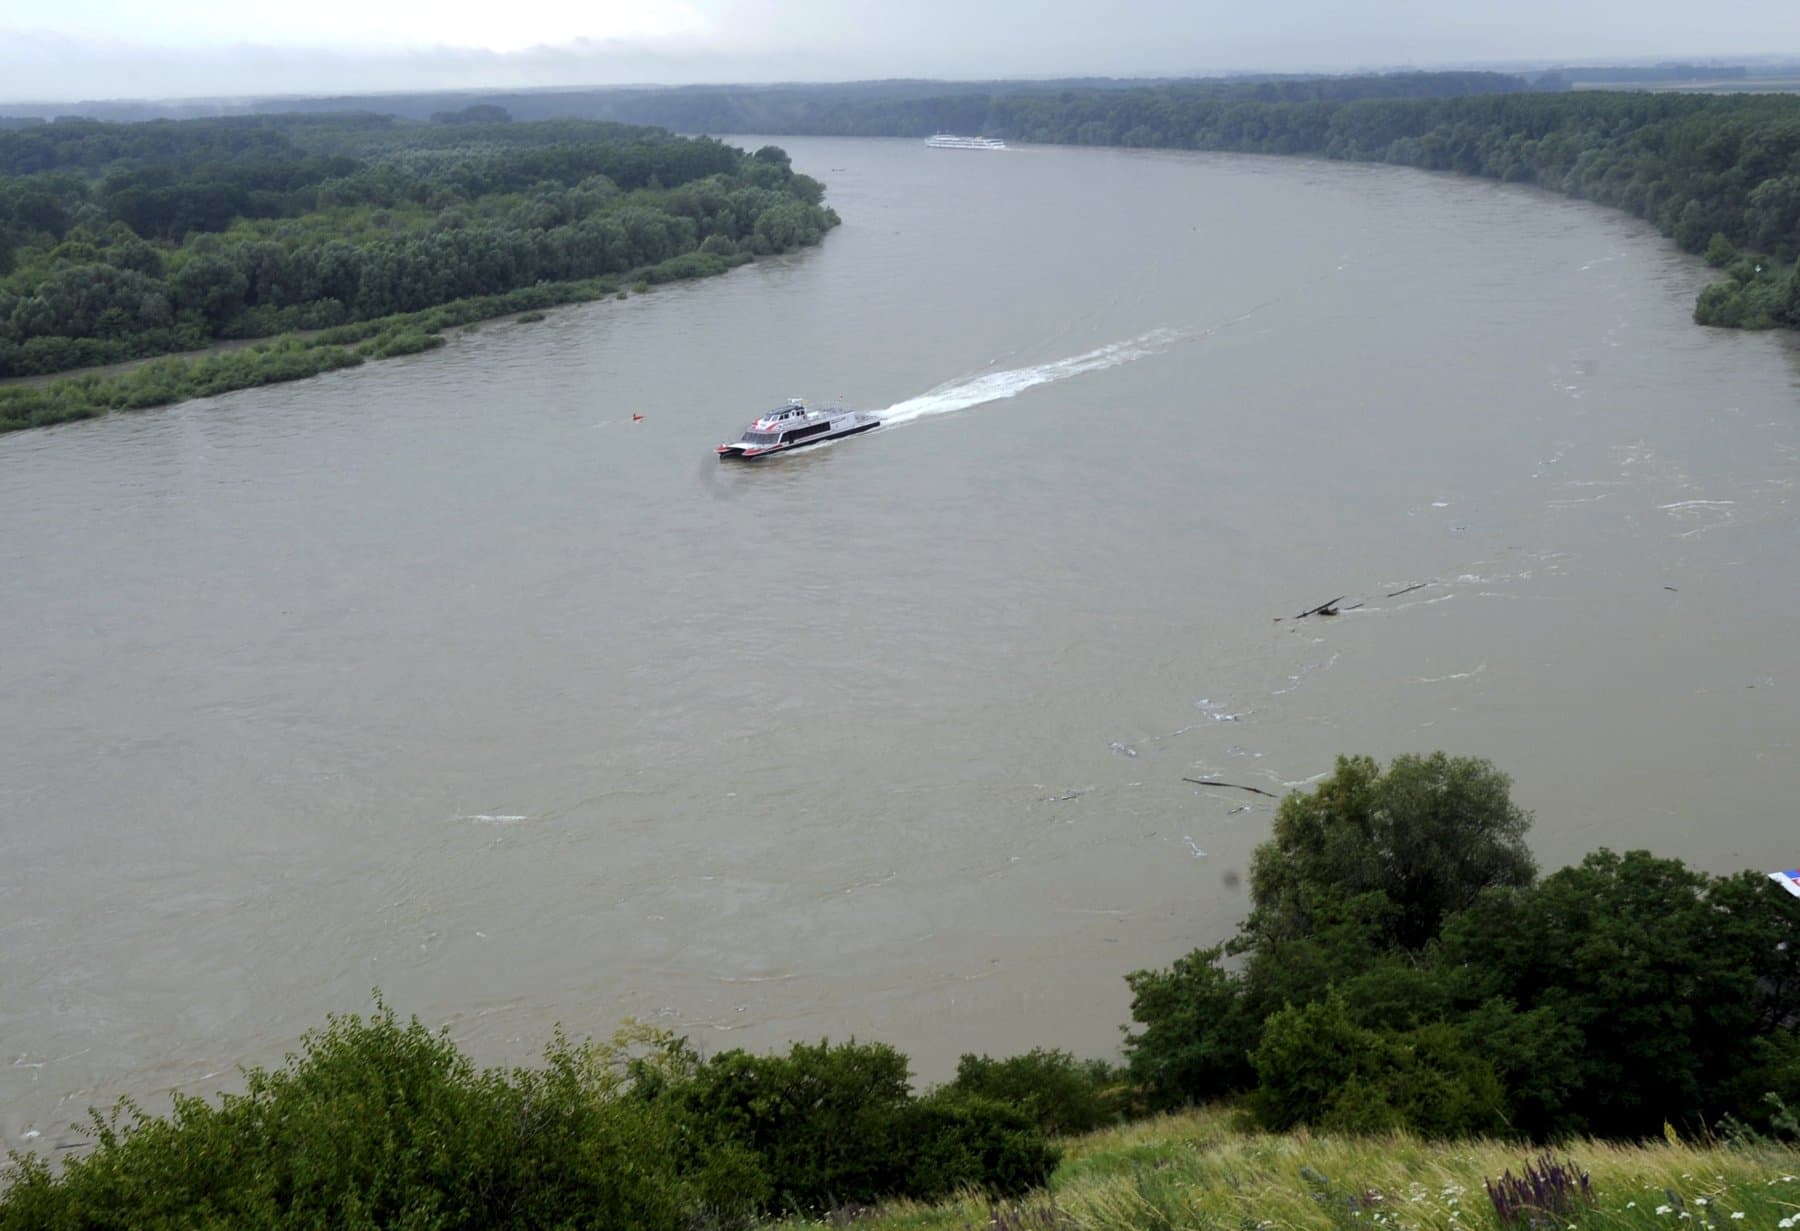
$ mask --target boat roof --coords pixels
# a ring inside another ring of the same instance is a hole
[[[808,410],[803,399],[794,398],[784,407],[762,413],[752,425],[752,429],[766,427],[782,422],[806,418],[815,413]]]

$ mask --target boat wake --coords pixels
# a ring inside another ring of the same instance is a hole
[[[1190,332],[1169,328],[1159,328],[1125,341],[1117,342],[1077,355],[1034,366],[985,374],[946,383],[928,392],[876,412],[885,428],[1013,397],[1032,388],[1092,372],[1108,369],[1162,352],[1174,344],[1193,336]]]

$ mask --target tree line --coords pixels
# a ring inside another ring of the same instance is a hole
[[[1800,903],[1754,872],[1715,877],[1645,852],[1601,852],[1540,878],[1506,777],[1483,759],[1437,755],[1343,759],[1313,791],[1287,795],[1251,866],[1251,911],[1232,941],[1129,976],[1133,1024],[1120,1065],[1041,1048],[1003,1059],[965,1054],[952,1081],[917,1095],[904,1054],[882,1043],[794,1044],[783,1055],[732,1050],[704,1059],[684,1038],[638,1026],[583,1044],[556,1033],[540,1067],[479,1070],[445,1038],[379,1004],[372,1017],[334,1017],[277,1070],[247,1069],[243,1093],[177,1098],[170,1116],[144,1116],[128,1103],[92,1118],[93,1148],[56,1169],[35,1155],[14,1155],[0,1178],[0,1231],[116,1226],[330,1226],[743,1228],[776,1213],[846,1220],[867,1203],[898,1196],[926,1200],[972,1189],[1011,1198],[1045,1183],[1062,1153],[1054,1138],[1197,1101],[1228,1100],[1266,1128],[1450,1138],[1486,1134],[1550,1143],[1576,1134],[1640,1139],[1679,1129],[1743,1139],[1792,1137],[1800,1104]]]
[[[1384,162],[1532,184],[1620,209],[1649,221],[1687,252],[1707,253],[1728,277],[1704,293],[1695,310],[1700,323],[1743,327],[1800,326],[1800,95],[1699,95],[1567,90],[1565,76],[1460,72],[1341,77],[1124,82],[882,83],[828,86],[714,87],[494,96],[519,115],[535,108],[707,132],[921,137],[937,131],[987,134],[1027,142],[1248,152]],[[360,100],[318,100],[315,107],[347,106]]]
[[[66,120],[0,133],[0,376],[32,375],[203,346],[216,339],[256,337],[363,322],[460,300],[588,280],[657,281],[633,275],[685,259],[686,277],[727,268],[736,261],[816,242],[836,221],[818,181],[793,172],[786,154],[772,146],[749,154],[716,141],[675,137],[661,130],[588,121],[415,125],[377,116],[253,117],[129,124]]]

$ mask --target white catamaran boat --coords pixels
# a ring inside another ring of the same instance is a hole
[[[962,136],[944,133],[940,133],[926,138],[926,145],[933,148],[1002,150],[1007,148],[1003,139],[978,136]]]
[[[718,444],[715,450],[721,461],[735,458],[749,460],[867,431],[880,425],[880,420],[871,413],[833,408],[810,409],[802,399],[793,398],[785,407],[765,413],[752,423],[738,441]]]

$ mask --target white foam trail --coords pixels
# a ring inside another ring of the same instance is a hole
[[[1035,366],[985,374],[948,383],[919,396],[898,403],[877,413],[885,428],[1012,397],[1034,387],[1117,366],[1161,352],[1185,336],[1182,331],[1163,327],[1125,341],[1114,343],[1078,355]]]
[[[462,814],[457,819],[489,824],[514,824],[528,820],[530,816],[524,815],[490,814]]]
[[[1431,684],[1472,678],[1486,671],[1486,664],[1482,663],[1471,670],[1434,677],[1418,677],[1418,682]]]

